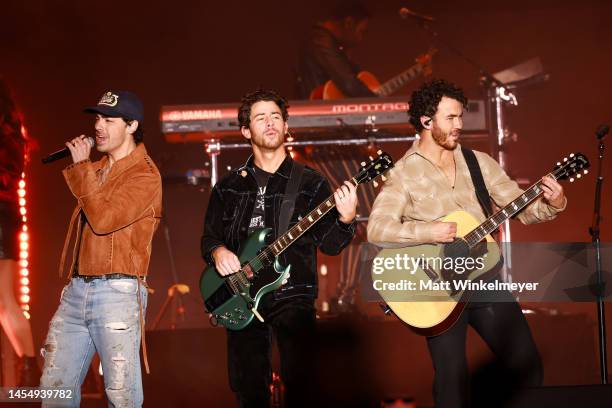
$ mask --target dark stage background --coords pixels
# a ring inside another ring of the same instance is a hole
[[[8,0],[0,4],[0,71],[12,90],[30,135],[39,142],[39,150],[33,153],[29,173],[29,220],[31,228],[32,321],[36,345],[41,345],[64,282],[56,273],[65,232],[74,202],[61,176],[62,162],[42,167],[39,157],[62,146],[63,142],[82,133],[93,134],[93,120],[80,112],[84,106],[94,104],[106,88],[134,90],[145,102],[145,145],[163,173],[175,173],[204,166],[206,159],[201,145],[170,145],[163,141],[158,118],[161,105],[239,101],[241,94],[260,86],[275,88],[292,99],[294,92],[293,68],[295,64],[297,40],[314,20],[321,5],[311,1],[175,1],[169,2]],[[415,56],[426,51],[433,42],[412,20],[400,20],[396,12],[402,5],[437,18],[438,33],[492,73],[534,57],[540,57],[550,80],[518,91],[519,106],[507,109],[508,126],[519,135],[518,142],[508,145],[509,165],[513,176],[534,180],[549,170],[554,161],[573,151],[583,151],[594,163],[596,156],[595,130],[599,124],[612,121],[610,104],[612,52],[611,3],[606,1],[458,1],[367,1],[373,15],[366,39],[354,52],[354,59],[384,80],[412,64]],[[165,188],[165,214],[180,280],[190,285],[194,292],[185,298],[186,321],[178,325],[182,328],[208,327],[195,286],[203,265],[199,252],[199,239],[208,197],[207,189],[174,184]],[[526,227],[513,223],[514,241],[590,241],[587,229],[591,221],[595,180],[592,171],[589,177],[565,188],[570,204],[556,222]],[[434,75],[460,83],[471,98],[484,98],[476,70],[451,53],[441,48],[434,60]],[[171,282],[169,253],[161,231],[156,235],[149,280],[156,293],[149,298],[148,322],[158,313]],[[536,304],[574,314],[583,314],[594,323],[595,304]],[[603,208],[605,215],[612,216],[609,194],[612,189],[610,158],[606,167]],[[247,154],[243,152],[224,154],[220,168],[239,164]],[[574,383],[597,382],[598,370],[596,366],[584,378],[566,377]],[[595,361],[596,343],[590,348],[572,351]],[[612,225],[604,218],[602,240],[611,241]],[[398,159],[408,146],[399,145],[388,148]],[[406,96],[420,83],[418,79],[400,92]],[[166,317],[159,326],[166,329],[170,323]],[[419,391],[429,394],[429,384]]]

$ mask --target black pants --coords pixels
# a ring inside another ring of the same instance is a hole
[[[525,318],[519,305],[514,300],[509,292],[499,294],[506,302],[474,302],[469,304],[453,327],[442,334],[427,339],[435,371],[433,391],[435,406],[439,408],[456,407],[465,407],[476,398],[484,399],[483,394],[493,395],[497,398],[512,397],[506,392],[496,392],[505,386],[504,391],[508,391],[508,387],[514,388],[541,385],[543,374],[541,360]],[[488,386],[474,387],[471,397],[469,391],[469,379],[466,352],[466,336],[468,324],[472,326],[488,345],[497,359],[495,365],[499,370],[487,372],[486,383],[498,388],[494,389]],[[504,375],[494,376],[496,372]]]
[[[269,407],[270,401],[272,334],[276,336],[281,362],[281,376],[285,389],[285,407],[299,407],[308,386],[308,378],[312,370],[312,343],[315,330],[315,310],[313,298],[302,296],[279,300],[274,300],[270,293],[263,298],[258,310],[266,321],[262,323],[255,319],[245,329],[238,331],[227,330],[228,367],[230,386],[237,396],[240,406],[244,408],[260,407],[265,408]]]

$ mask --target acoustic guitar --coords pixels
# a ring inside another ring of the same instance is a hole
[[[401,248],[387,248],[379,252],[374,260],[373,265],[387,265],[383,272],[372,269],[372,279],[378,292],[396,316],[410,326],[416,333],[427,336],[437,335],[452,327],[461,314],[472,292],[468,289],[467,282],[485,282],[496,274],[501,264],[500,248],[490,234],[508,219],[518,213],[543,194],[540,180],[511,202],[480,224],[473,215],[461,210],[453,212],[442,218],[442,222],[455,222],[457,226],[457,238],[450,244],[425,244]],[[549,176],[559,180],[580,178],[589,166],[589,160],[582,154],[576,153],[559,162]],[[390,261],[398,259],[415,260],[413,268],[406,264]],[[383,286],[382,282],[396,284],[401,283],[400,291],[390,286]],[[472,260],[468,266],[467,259]]]

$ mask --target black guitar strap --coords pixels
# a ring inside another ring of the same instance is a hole
[[[465,147],[461,147],[462,152],[466,162],[474,185],[477,198],[484,212],[486,217],[490,217],[492,214],[492,207],[489,193],[486,187],[479,164],[473,151]]]
[[[281,204],[279,223],[278,237],[287,231],[289,223],[294,211],[298,190],[304,169],[304,165],[294,160],[293,164],[288,182],[285,191],[284,198]]]

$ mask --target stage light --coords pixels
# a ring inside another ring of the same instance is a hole
[[[297,157],[297,153],[292,145],[294,143],[295,139],[294,135],[288,132],[287,134],[286,141],[289,145],[287,147],[287,151],[288,151],[291,158],[294,159]]]
[[[325,276],[327,275],[328,271],[326,264],[322,264],[320,267],[320,272],[321,276]]]
[[[26,213],[27,213],[26,202],[26,177],[25,172],[22,172],[21,179],[18,184],[18,188],[17,192],[19,197],[19,210],[22,217],[22,227],[19,236],[20,259],[19,264],[21,268],[20,273],[21,278],[19,282],[20,284],[20,306],[26,318],[30,318],[29,310],[30,310],[29,301],[30,303],[29,272],[28,268],[29,264],[29,238]],[[23,161],[28,162],[27,150]],[[22,131],[25,136],[25,130],[22,126]]]

